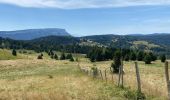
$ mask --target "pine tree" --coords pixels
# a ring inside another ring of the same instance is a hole
[[[137,59],[138,61],[142,61],[144,57],[144,53],[141,51],[139,51],[137,55]]]
[[[129,55],[127,54],[124,59],[125,61],[129,61]]]
[[[164,53],[163,56],[162,54],[160,58],[161,62],[165,62],[166,61],[166,57]]]
[[[60,60],[65,60],[66,59],[65,54],[64,52],[63,52],[60,57]]]
[[[147,64],[151,64],[152,59],[150,55],[148,54],[146,54],[144,60],[146,65]]]
[[[74,59],[73,56],[72,58],[71,56],[70,61],[72,61],[73,63]]]
[[[54,59],[58,60],[58,57],[56,53],[54,56]]]
[[[12,55],[15,56],[17,56],[17,53],[15,49],[12,50]]]
[[[67,59],[71,59],[72,55],[71,53],[67,55],[66,58]]]
[[[152,53],[151,51],[149,54],[151,56],[151,60],[154,61],[158,60],[157,59],[157,56]]]
[[[121,64],[121,52],[120,51],[116,51],[114,55],[114,64],[113,62],[111,66],[116,74],[117,73],[119,72],[119,68]]]
[[[130,60],[135,61],[136,59],[136,55],[133,51],[132,53],[131,51]]]

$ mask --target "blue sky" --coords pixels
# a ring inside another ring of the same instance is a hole
[[[109,2],[105,0],[74,0],[24,0],[0,0],[0,31],[15,30],[25,29],[38,28],[63,28],[73,35],[78,36],[92,35],[101,34],[135,34],[140,33],[144,34],[157,33],[170,33],[170,0],[125,0],[110,0]]]

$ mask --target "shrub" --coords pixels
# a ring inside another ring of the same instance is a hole
[[[22,52],[25,54],[28,52],[25,50]]]
[[[79,62],[78,56],[76,59],[76,62]]]
[[[12,50],[12,55],[15,56],[17,56],[17,53],[15,49]]]
[[[37,59],[43,59],[43,56],[42,55],[38,55]]]
[[[117,73],[119,72],[119,68],[121,64],[121,52],[120,51],[116,51],[114,55],[114,63],[111,64],[111,66],[116,74]]]
[[[48,76],[51,80],[53,77],[52,75],[48,75]]]
[[[98,70],[97,67],[93,67],[91,68],[93,73],[93,77],[96,78],[98,74]]]
[[[64,52],[63,52],[60,57],[60,60],[65,60],[66,59],[65,54]]]
[[[161,62],[165,62],[166,60],[166,58],[165,54],[161,55],[160,58]]]
[[[132,52],[130,56],[130,60],[135,61],[136,59],[136,53]]]
[[[145,54],[141,51],[139,51],[137,55],[137,60],[139,61],[143,61],[144,55]]]
[[[56,53],[54,56],[54,59],[58,60],[58,57]]]
[[[147,64],[151,64],[152,59],[150,55],[148,54],[147,53],[144,59],[146,65]]]
[[[126,55],[124,59],[126,60],[124,61],[129,61],[129,55]]]
[[[66,58],[67,59],[71,59],[72,58],[72,54],[71,53],[67,55]]]
[[[157,56],[152,53],[151,51],[149,54],[151,56],[151,60],[154,61],[158,60],[157,59]]]
[[[43,53],[41,53],[42,58],[43,57]]]
[[[71,62],[74,62],[74,58],[72,56],[70,59]]]

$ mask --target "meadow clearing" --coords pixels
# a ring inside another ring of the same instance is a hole
[[[104,82],[99,81],[101,80],[95,80],[89,77],[81,72],[80,71],[77,66],[77,62],[54,60],[47,56],[47,54],[45,55],[43,60],[38,60],[37,57],[38,54],[32,54],[30,55],[20,55],[21,57],[20,59],[4,60],[0,60],[0,99],[5,100],[110,100],[114,99],[119,100],[124,100],[125,98],[122,93],[125,90],[122,90],[111,84],[107,84]]]
[[[94,79],[86,74],[81,72],[78,66],[78,62],[71,62],[66,60],[60,61],[62,60],[56,60],[52,59],[46,54],[44,54],[44,59],[40,60],[37,59],[38,54],[34,53],[29,54],[18,54],[19,58],[7,59],[0,60],[0,99],[5,100],[64,100],[126,100],[126,99],[130,100],[135,99],[135,93],[137,85],[136,82],[136,78],[135,71],[134,62],[124,62],[124,72],[125,70],[124,79],[124,84],[125,88],[123,89],[116,86],[118,78],[118,75],[114,74],[114,80],[112,83],[111,77],[111,73],[109,72],[109,68],[112,61],[107,61],[91,63],[88,59],[83,56],[85,55],[78,54],[74,54],[74,57],[79,57],[79,64],[81,68],[86,68],[90,70],[93,66],[103,71],[107,68],[108,78],[109,82],[106,82],[99,79]],[[144,62],[139,62],[140,73],[141,75],[142,92],[145,93],[147,100],[163,100],[167,99],[167,93],[165,81],[164,70],[164,64],[159,61],[155,61],[150,65],[145,65]]]

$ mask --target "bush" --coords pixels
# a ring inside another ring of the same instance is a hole
[[[63,52],[60,57],[60,60],[65,60],[66,59],[65,54],[64,52]]]
[[[135,61],[136,59],[136,55],[133,51],[130,56],[130,60]]]
[[[160,56],[160,58],[161,62],[165,62],[166,60],[166,56],[164,54]]]
[[[22,52],[25,54],[28,52],[25,50]]]
[[[137,60],[139,61],[143,61],[144,55],[145,54],[141,51],[139,51],[137,55]]]
[[[72,54],[71,53],[67,55],[66,58],[67,59],[71,59],[72,58]]]
[[[158,60],[157,59],[157,56],[152,53],[151,51],[149,54],[151,56],[151,60],[154,61]]]
[[[43,59],[43,56],[42,55],[38,55],[37,59]]]
[[[43,57],[43,53],[41,53],[42,58]]]
[[[144,59],[146,65],[147,64],[151,64],[152,59],[150,55],[148,54],[147,53]]]
[[[124,61],[129,61],[129,55],[126,55],[124,59],[126,60]]]
[[[71,62],[74,62],[74,58],[72,56],[70,59]]]
[[[91,68],[93,73],[93,77],[96,78],[98,74],[98,69],[95,67],[93,67]]]
[[[79,62],[78,56],[76,59],[76,62]]]
[[[111,66],[116,74],[117,73],[119,72],[119,68],[121,64],[121,52],[120,51],[116,51],[114,55],[114,63],[111,64]]]
[[[17,53],[15,49],[12,50],[12,55],[15,56],[17,56]]]
[[[56,53],[54,56],[54,59],[58,60],[58,57]]]

